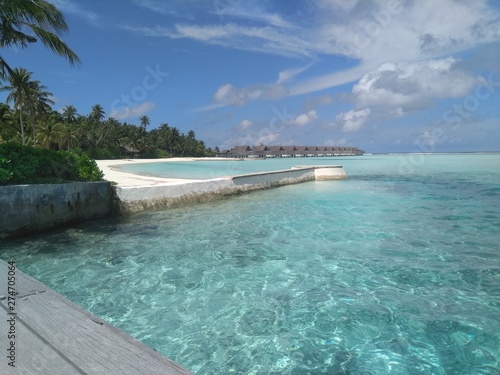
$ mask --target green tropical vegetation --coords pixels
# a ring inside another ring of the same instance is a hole
[[[50,49],[55,53],[67,59],[70,64],[75,64],[80,63],[79,57],[60,39],[59,35],[69,30],[63,15],[55,6],[44,0],[0,0],[0,49],[7,47],[13,47],[24,48],[33,43],[41,41],[43,45]],[[12,69],[0,54],[0,78],[4,80],[12,73]]]
[[[33,73],[21,67],[11,67],[2,55],[2,49],[9,47],[25,48],[33,43],[40,42],[55,53],[67,59],[71,65],[80,63],[80,59],[60,38],[60,34],[69,30],[61,12],[53,5],[44,0],[0,0],[0,90],[6,93],[5,103],[0,102],[0,184],[87,179],[92,182],[103,178],[93,159],[108,159],[128,157],[154,158],[180,156],[210,156],[217,152],[206,147],[203,141],[197,140],[193,131],[184,134],[177,128],[164,123],[149,131],[150,119],[147,115],[140,116],[138,124],[123,122],[111,117],[106,118],[104,107],[96,103],[87,114],[80,114],[73,105],[68,105],[58,112],[53,109],[53,96],[45,85],[33,78]],[[54,170],[54,166],[62,167],[65,161],[73,170]]]
[[[95,161],[82,152],[73,150],[69,151],[63,150],[58,151],[35,147],[24,146],[18,143],[5,143],[0,145],[0,184],[57,183],[68,181],[102,181],[103,175]]]

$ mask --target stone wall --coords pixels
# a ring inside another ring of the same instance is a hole
[[[319,180],[342,179],[347,177],[342,167],[338,166],[299,166],[292,169],[248,174],[224,178],[219,178],[207,180],[174,184],[162,184],[150,186],[115,187],[115,213],[119,215],[128,215],[148,209],[161,209],[216,200],[221,198],[246,192],[309,181]]]
[[[76,182],[72,183],[37,185],[17,185],[0,187],[0,238],[17,237],[36,233],[45,230],[71,224],[90,219],[105,217],[111,214],[113,195],[110,182]]]
[[[287,170],[255,173],[201,181],[160,184],[156,185],[123,187],[117,186],[112,188],[110,182],[99,182],[89,183],[79,182],[63,184],[0,186],[0,239],[34,234],[46,230],[66,226],[86,220],[100,218],[112,215],[128,215],[145,210],[159,209],[211,201],[228,196],[285,185],[317,180],[343,179],[347,177],[341,166],[300,166]]]

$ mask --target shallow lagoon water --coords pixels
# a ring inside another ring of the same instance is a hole
[[[500,374],[500,155],[422,155],[376,156],[331,159],[324,164],[342,164],[349,175],[349,180],[305,183],[244,195],[212,203],[164,211],[150,212],[119,220],[101,220],[51,234],[2,243],[1,259],[15,259],[20,269],[37,278],[75,302],[198,374]],[[270,160],[271,166],[307,163],[284,159]]]

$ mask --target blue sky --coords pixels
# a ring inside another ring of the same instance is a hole
[[[409,152],[500,151],[500,2],[481,0],[468,1],[460,0],[192,0],[49,0],[65,13],[70,31],[62,36],[83,61],[81,65],[72,67],[63,59],[35,44],[24,50],[11,49],[1,52],[10,65],[25,67],[54,94],[57,110],[69,104],[75,105],[80,114],[89,114],[92,105],[100,103],[108,115],[137,125],[140,114],[149,116],[152,128],[164,122],[185,132],[191,130],[210,147],[228,148],[240,144],[325,145],[356,146],[370,152]]]

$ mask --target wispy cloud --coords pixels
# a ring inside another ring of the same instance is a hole
[[[189,39],[201,43],[221,46],[226,48],[263,53],[310,61],[324,60],[329,56],[345,56],[357,64],[343,71],[332,65],[330,72],[300,80],[296,77],[310,66],[281,71],[275,84],[249,86],[239,89],[228,83],[220,87],[214,95],[214,103],[204,108],[215,108],[227,105],[241,105],[250,100],[275,98],[274,89],[279,88],[280,95],[303,95],[358,81],[358,88],[362,86],[361,78],[372,72],[382,74],[378,69],[388,62],[395,64],[417,64],[422,61],[442,63],[442,59],[478,46],[500,41],[500,12],[485,0],[470,2],[451,0],[392,1],[374,0],[349,1],[345,0],[314,0],[303,12],[289,13],[272,11],[269,4],[262,3],[253,10],[245,1],[220,1],[213,4],[211,12],[220,16],[217,22],[211,22],[209,18],[195,18],[192,22],[176,24],[170,27],[160,26],[125,26],[126,29],[141,35],[177,39]],[[422,68],[415,71],[412,75],[414,82],[427,82],[430,73]],[[468,86],[468,76],[449,73],[448,77],[454,78],[456,86]],[[136,2],[154,8],[164,3],[155,0],[136,0]],[[431,96],[439,99],[447,96],[435,93]],[[384,72],[384,79],[389,79],[388,74]],[[376,82],[382,83],[382,76]]]
[[[222,18],[225,16],[261,22],[272,26],[288,28],[294,28],[295,25],[287,21],[280,15],[276,13],[271,13],[255,7],[250,9],[246,3],[242,1],[225,4],[221,1],[214,3],[214,12]]]
[[[244,121],[243,119],[237,127],[236,130],[242,132],[240,131],[244,131],[248,129],[255,124],[254,123],[254,122],[250,120],[246,119]]]
[[[112,110],[109,116],[117,119],[122,120],[141,116],[147,113],[151,110],[157,106],[154,102],[146,101],[135,106],[127,107],[120,108]]]
[[[48,0],[62,12],[71,14],[81,18],[91,23],[92,24],[96,24],[98,20],[98,15],[94,12],[84,9],[81,4],[75,1],[67,0]]]
[[[251,100],[264,99],[274,99],[283,97],[288,93],[284,86],[275,84],[271,85],[257,85],[241,88],[237,88],[230,84],[224,84],[218,88],[214,94],[213,98],[214,104],[220,106],[235,105],[237,106],[242,105]]]
[[[298,75],[309,68],[314,64],[310,63],[304,66],[298,67],[297,67],[285,70],[280,72],[276,84],[283,84],[292,80]]]
[[[329,139],[324,142],[324,145],[327,146],[344,146],[348,144],[348,143],[347,139],[343,138],[339,139]]]
[[[200,0],[190,0],[188,3],[184,0],[171,0],[167,1],[161,0],[133,0],[134,3],[139,6],[148,9],[154,13],[176,17],[176,18],[189,19],[193,20],[195,17],[192,10],[193,9],[204,11],[204,10],[209,11],[209,6],[206,1]]]
[[[151,37],[165,37],[173,39],[191,39],[199,42],[226,47],[226,48],[243,50],[297,58],[312,58],[315,52],[308,43],[299,36],[292,33],[288,34],[274,27],[264,26],[247,26],[234,23],[219,25],[205,25],[187,24],[175,24],[173,28],[160,26],[139,26],[125,25],[122,28],[140,35]]]

